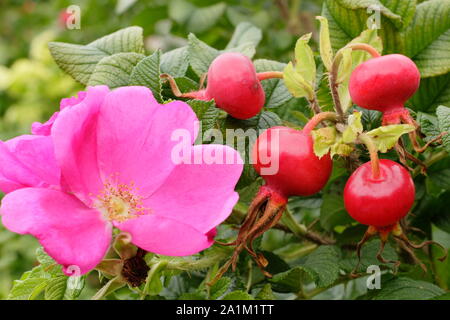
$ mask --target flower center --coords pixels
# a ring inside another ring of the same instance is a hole
[[[112,221],[124,222],[129,219],[135,218],[141,215],[148,213],[149,210],[143,206],[142,198],[137,193],[133,183],[128,184],[122,184],[111,182],[106,182],[104,189],[97,197],[96,206],[103,214],[106,219]]]

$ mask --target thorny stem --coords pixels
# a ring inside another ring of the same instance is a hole
[[[283,72],[279,71],[269,71],[267,72],[263,72],[257,73],[257,77],[259,81],[276,78],[283,79]]]
[[[168,82],[174,95],[175,96],[179,98],[197,99],[201,99],[204,95],[204,90],[201,90],[197,92],[194,92],[182,93],[178,87],[178,86],[174,78],[168,74],[161,74],[160,77],[162,79],[166,79]]]
[[[341,103],[338,90],[339,84],[337,81],[338,72],[340,63],[342,59],[342,50],[343,49],[339,50],[334,59],[329,76],[329,84],[331,93],[337,114],[338,113],[339,118],[339,122],[344,123],[345,121],[345,115]],[[363,50],[367,52],[373,56],[371,57],[379,57],[380,55],[377,50],[373,47],[367,44],[361,43],[353,43],[355,44],[350,44],[343,48],[350,48],[353,50]]]
[[[378,155],[378,149],[373,141],[371,137],[363,133],[360,133],[358,137],[361,142],[366,146],[369,152],[372,169],[372,175],[374,179],[378,179],[380,176],[379,160]]]
[[[345,115],[341,104],[338,90],[338,86],[339,86],[336,81],[337,79],[337,66],[335,69],[335,65],[333,62],[333,66],[331,71],[329,75],[329,84],[332,97],[336,112],[337,112],[338,116],[338,121],[342,123],[346,122],[345,121]]]
[[[380,54],[375,48],[368,44],[362,43],[352,43],[354,44],[349,44],[344,48],[350,48],[353,50],[362,50],[367,52],[374,58],[380,57],[381,56]]]
[[[317,99],[316,93],[314,91],[314,94],[313,99],[309,100],[308,101],[311,109],[313,110],[314,114],[319,114],[321,113],[321,109]]]
[[[217,263],[225,259],[229,256],[229,250],[217,250],[199,259],[187,258],[173,258],[168,260],[163,260],[167,263],[164,268],[168,270],[187,271],[195,271],[205,269],[213,266]],[[155,265],[162,261],[164,261],[160,258],[155,256],[148,262],[148,266],[152,268]]]
[[[338,117],[337,113],[331,112],[322,112],[318,114],[317,114],[310,119],[303,129],[303,132],[308,133],[309,133],[321,122],[325,120],[329,120],[336,121]]]
[[[287,227],[288,227],[291,232],[298,237],[306,239],[314,243],[319,244],[326,245],[333,244],[334,241],[326,238],[316,233],[309,231],[305,225],[297,222],[290,210],[286,208],[283,215],[281,219],[282,223]]]

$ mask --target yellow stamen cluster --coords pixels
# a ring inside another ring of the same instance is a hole
[[[113,179],[105,183],[104,190],[97,197],[96,207],[103,212],[105,216],[108,220],[122,222],[132,218],[135,218],[141,215],[148,213],[149,210],[143,206],[142,198],[137,195],[137,190],[134,186],[133,181],[129,184],[118,183],[117,179]]]

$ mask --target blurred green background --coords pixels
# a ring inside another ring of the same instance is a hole
[[[291,59],[292,49],[298,36],[307,32],[313,32],[313,39],[317,39],[317,31],[314,16],[320,13],[322,1],[288,0],[229,0],[225,1],[207,0],[151,0],[147,1],[125,0],[71,1],[0,1],[0,139],[5,140],[17,135],[29,132],[31,123],[35,121],[44,121],[59,108],[60,98],[71,96],[83,87],[63,73],[52,60],[47,48],[48,41],[60,41],[85,44],[105,35],[127,26],[136,25],[143,27],[147,52],[160,48],[164,51],[184,45],[186,36],[191,32],[210,45],[217,48],[225,47],[235,27],[241,21],[250,21],[264,31],[263,40],[258,49],[256,58],[276,59],[280,61],[287,61]],[[8,232],[0,225],[0,300],[6,297],[14,279],[18,279],[23,272],[29,270],[35,263],[35,250],[39,244],[30,236],[21,236]],[[80,29],[67,30],[63,17],[66,8],[71,5],[78,5],[81,10],[81,20]],[[99,283],[94,275],[88,282],[91,290],[85,290],[84,295],[88,296]]]

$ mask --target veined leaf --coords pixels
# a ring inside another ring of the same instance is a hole
[[[314,86],[316,75],[316,66],[313,53],[308,43],[311,37],[311,34],[307,34],[298,39],[295,48],[295,71],[303,77],[310,85],[310,86],[314,88]]]
[[[131,53],[119,53],[103,58],[96,66],[88,82],[88,86],[103,85],[107,85],[111,89],[123,86],[126,86],[130,84],[131,76],[133,70],[140,60],[142,60],[145,56],[141,54],[129,52]]]
[[[450,71],[450,53],[448,49],[450,42],[450,2],[446,0],[434,0],[424,2],[418,5],[414,19],[405,32],[406,46],[406,54],[414,60],[418,66],[422,77],[427,77],[441,75]]]
[[[87,84],[91,75],[94,71],[96,66],[103,58],[119,53],[125,53],[132,52],[140,54],[144,53],[143,34],[142,28],[138,27],[129,27],[106,36],[99,39],[86,45],[77,45],[59,42],[50,42],[48,46],[55,61],[61,69],[70,75],[76,80],[83,84]]]
[[[377,147],[380,152],[386,152],[390,149],[394,147],[399,138],[404,134],[408,133],[415,130],[414,126],[407,124],[401,124],[395,125],[382,126],[378,128],[372,130],[367,133],[373,140]]]
[[[320,158],[329,152],[332,146],[336,143],[337,133],[336,129],[333,127],[326,127],[311,131],[314,143],[313,149],[316,156]]]
[[[356,139],[359,133],[363,132],[363,126],[361,120],[362,116],[362,112],[353,112],[348,118],[348,125],[345,129],[342,135],[343,141],[345,143],[353,143]]]
[[[424,300],[431,299],[438,296],[443,295],[445,291],[433,284],[428,282],[418,280],[414,280],[409,278],[404,277],[400,277],[392,280],[383,285],[382,289],[377,292],[371,299],[378,300]]]
[[[443,138],[443,143],[445,148],[449,153],[450,151],[450,108],[445,106],[439,106],[436,112],[438,119],[439,128],[440,132],[449,132]]]
[[[241,46],[243,44],[249,43],[255,47],[258,45],[262,38],[262,33],[260,29],[252,24],[248,22],[240,22],[237,26],[229,43],[227,44],[226,49],[229,49]]]
[[[166,73],[170,75],[175,78],[184,76],[189,66],[188,51],[188,47],[184,46],[167,52],[161,55],[161,63],[160,67],[161,69],[161,73]]]
[[[320,21],[320,53],[323,63],[328,71],[332,70],[331,69],[333,58],[333,51],[331,45],[328,21],[325,17],[317,16],[319,17],[315,17]]]
[[[129,85],[145,86],[151,90],[155,98],[158,102],[162,102],[162,98],[161,94],[162,86],[160,76],[161,73],[160,68],[160,64],[161,54],[159,50],[150,55],[144,58],[138,62],[132,70],[130,76]]]
[[[309,100],[312,100],[314,96],[314,92],[311,86],[302,76],[302,75],[296,72],[291,62],[289,62],[285,68],[283,74],[284,83],[291,94],[295,97],[305,97]]]

